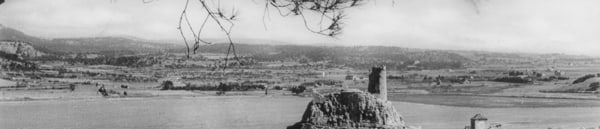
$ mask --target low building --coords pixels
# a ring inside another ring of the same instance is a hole
[[[471,118],[470,121],[470,126],[471,128],[469,129],[487,129],[487,123],[486,123],[488,119],[482,115],[481,114],[477,114]]]

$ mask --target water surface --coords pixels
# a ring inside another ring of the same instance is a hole
[[[200,97],[198,98],[144,98],[122,99],[80,100],[23,101],[19,102],[0,102],[0,128],[37,128],[50,129],[77,128],[131,128],[162,129],[166,128],[183,129],[195,128],[202,129],[280,129],[299,121],[310,98],[290,97]],[[593,108],[589,107],[581,108],[570,107],[566,108],[476,108],[456,107],[400,102],[393,102],[397,109],[405,118],[406,122],[411,125],[419,125],[426,129],[461,129],[468,124],[469,118],[478,113],[482,113],[489,118],[491,122],[501,123],[505,128],[516,129],[525,129],[555,127],[571,128],[582,127],[596,127],[600,125],[600,108]]]

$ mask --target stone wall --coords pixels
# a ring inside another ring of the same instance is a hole
[[[384,100],[387,100],[387,77],[386,70],[385,66],[382,66],[378,67],[373,67],[371,72],[369,76],[368,91],[370,93],[375,95]]]

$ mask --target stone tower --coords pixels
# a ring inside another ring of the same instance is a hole
[[[473,118],[472,116],[470,123],[471,121],[471,128],[469,129],[486,129],[487,126],[486,123],[488,119],[480,114],[476,114]]]
[[[404,123],[403,118],[396,110],[390,101],[387,101],[386,77],[385,66],[373,67],[370,76],[369,74],[368,93],[357,89],[345,89],[340,92],[336,92],[325,94],[316,94],[313,99],[308,105],[302,117],[301,121],[287,127],[287,129],[415,129],[408,126]]]
[[[368,92],[384,100],[387,100],[387,77],[386,70],[385,66],[382,66],[378,67],[373,67],[370,76],[369,74]]]

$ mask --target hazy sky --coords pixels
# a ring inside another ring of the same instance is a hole
[[[280,17],[273,8],[266,20],[267,30],[263,26],[263,18],[264,0],[223,0],[222,6],[229,9],[234,7],[241,13],[232,34],[235,39],[266,39],[301,44],[367,45],[384,45],[419,48],[498,51],[503,52],[564,53],[600,56],[600,0],[482,0],[479,7],[480,13],[476,13],[474,6],[466,0],[395,0],[394,6],[390,0],[376,0],[358,8],[347,10],[348,18],[345,22],[344,32],[336,39],[314,34],[305,29],[300,17]],[[0,6],[0,24],[21,30],[28,34],[47,38],[62,37],[85,37],[119,35],[132,36],[155,40],[176,40],[181,41],[177,27],[179,15],[185,2],[184,0],[161,0],[146,4],[139,0],[9,0]],[[192,21],[199,26],[203,16],[197,2],[193,0]],[[222,32],[217,31],[214,26],[207,31],[205,36],[211,38],[223,38]]]

